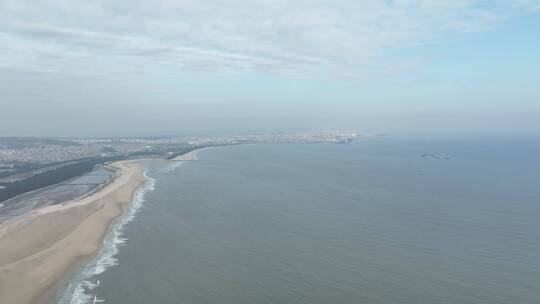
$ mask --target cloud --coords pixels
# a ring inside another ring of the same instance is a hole
[[[279,73],[308,73],[318,71],[341,74],[384,73],[407,66],[407,62],[387,63],[384,59],[384,51],[400,47],[416,45],[454,35],[491,28],[509,18],[538,8],[538,1],[522,0],[505,1],[465,0],[388,0],[384,1],[316,0],[285,0],[263,1],[249,0],[117,1],[47,0],[8,0],[0,2],[0,67],[80,74],[120,75],[146,71],[157,65],[172,65],[187,69],[240,69]]]

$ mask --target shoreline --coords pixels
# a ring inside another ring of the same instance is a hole
[[[226,143],[224,144],[213,144],[203,145],[196,147],[192,147],[186,152],[178,153],[170,155],[166,158],[167,160],[178,161],[187,161],[198,160],[196,156],[196,152],[212,148],[228,146],[232,146],[246,144],[244,143]]]
[[[4,304],[47,303],[59,291],[61,283],[66,281],[66,275],[70,273],[75,266],[85,262],[97,254],[110,227],[125,211],[126,205],[132,202],[136,191],[146,180],[143,167],[135,161],[119,161],[109,165],[116,170],[113,180],[85,196],[61,204],[44,207],[18,217],[0,223],[0,293],[0,302]]]
[[[198,160],[197,155],[198,152],[201,151],[213,148],[216,146],[206,146],[208,147],[203,147],[192,150],[183,154],[178,155],[171,159],[168,160],[172,161],[196,161]]]

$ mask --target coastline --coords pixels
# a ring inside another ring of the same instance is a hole
[[[171,159],[173,161],[193,161],[198,160],[196,155],[197,151],[202,150],[202,148],[200,149],[192,150],[192,151],[179,155]]]
[[[110,226],[123,212],[125,206],[133,200],[136,191],[145,181],[144,168],[135,161],[121,161],[110,164],[116,171],[113,180],[86,196],[61,204],[48,206],[13,219],[8,220],[0,224],[0,290],[0,304],[47,303],[58,289],[58,285],[72,269],[97,253]]]
[[[169,160],[174,161],[196,161],[198,160],[197,153],[204,150],[213,148],[216,146],[208,146],[206,147],[197,148],[195,149],[190,151],[183,154],[178,155],[171,159]]]

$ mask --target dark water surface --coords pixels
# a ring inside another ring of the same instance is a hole
[[[7,200],[0,203],[0,221],[9,219],[29,212],[37,208],[41,208],[50,205],[64,203],[78,198],[89,193],[105,183],[110,179],[113,172],[103,167],[98,167],[93,170],[79,177],[54,185],[42,188],[22,194]]]
[[[91,292],[108,303],[352,303],[481,303],[540,303],[540,143],[522,140],[436,141],[404,141],[387,137],[346,145],[251,145],[224,147],[201,151],[197,162],[186,162],[172,170],[163,170],[168,164],[158,161],[149,163],[149,175],[155,178],[155,190],[146,194],[146,200],[136,219],[128,225],[124,235],[128,240],[117,255],[119,263],[96,277],[102,284]],[[422,154],[444,155],[452,159],[438,158]]]

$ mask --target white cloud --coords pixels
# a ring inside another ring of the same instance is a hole
[[[452,35],[489,28],[508,18],[538,8],[538,1],[522,0],[505,1],[465,0],[389,0],[385,1],[315,0],[285,0],[263,1],[248,0],[118,1],[46,0],[42,1],[22,0],[9,0],[0,2],[0,67],[86,74],[122,74],[145,70],[157,64],[170,64],[189,69],[250,69],[282,73],[308,73],[316,69],[336,73],[378,73],[399,69],[407,63],[383,64],[383,51],[397,47],[418,44]]]

